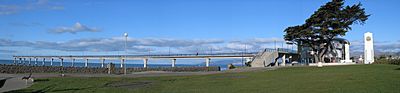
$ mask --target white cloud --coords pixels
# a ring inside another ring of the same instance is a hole
[[[78,22],[73,25],[75,26],[69,27],[60,27],[48,30],[50,31],[48,32],[60,34],[63,33],[68,33],[75,34],[79,32],[99,32],[100,30],[94,27],[89,27]]]
[[[20,9],[20,7],[15,5],[0,5],[0,15],[7,15],[17,13]]]
[[[247,48],[248,49],[255,48],[256,47],[260,47],[252,44],[238,43],[228,43],[226,46],[227,48],[235,50],[243,50]]]
[[[7,15],[16,14],[22,12],[28,11],[41,10],[63,10],[64,8],[64,6],[59,5],[52,3],[47,0],[38,0],[34,1],[28,1],[18,4],[0,4],[0,15]]]
[[[394,52],[392,53],[400,52],[400,42],[381,41],[374,41],[374,45],[375,55],[378,56],[386,53],[390,53]],[[351,41],[350,49],[351,53],[349,53],[353,56],[355,56],[364,55],[362,54],[364,51],[364,41],[362,40],[353,40],[355,41]]]
[[[38,41],[34,42],[22,41],[15,41],[4,39],[0,39],[0,47],[10,46],[29,47],[27,46],[37,49],[48,49],[52,50],[71,51],[123,51],[124,49],[125,40],[121,37],[115,37],[113,38],[104,38],[84,39],[80,39],[72,40],[64,42],[58,42]],[[224,42],[221,40],[213,40],[215,39],[207,40],[187,40],[169,39],[157,38],[141,39],[129,38],[127,42],[128,50],[135,51],[148,51],[144,49],[150,48],[154,48],[154,47],[158,48],[167,47],[177,48],[182,47],[201,46],[213,44],[219,44]]]
[[[236,41],[226,42],[223,40],[216,39],[196,40],[171,39],[169,38],[145,38],[141,39],[133,38],[128,38],[127,43],[127,48],[129,53],[147,53],[150,48],[153,53],[168,53],[170,48],[174,53],[197,53],[195,52],[204,53],[209,53],[212,51],[213,53],[234,52],[244,52],[245,50],[248,52],[257,52],[263,48],[270,48],[264,46],[271,46],[271,44],[267,43],[268,39],[258,39],[264,41],[261,41],[265,43],[259,43],[260,41],[257,43],[252,43],[257,39],[252,39],[240,41]],[[79,39],[71,40],[63,42],[59,42],[37,41],[33,42],[23,41],[14,41],[10,40],[0,39],[0,48],[5,46],[10,47],[16,46],[17,47],[30,47],[36,50],[46,50],[69,51],[74,51],[78,52],[81,51],[104,52],[120,51],[124,51],[124,47],[125,39],[124,37],[114,37],[112,38],[99,38]],[[275,41],[274,39],[269,41]],[[246,43],[250,41],[250,43]]]
[[[7,53],[15,53],[17,51],[13,50],[6,50],[0,49],[0,54]]]
[[[285,41],[281,38],[256,38],[252,40],[252,42],[259,43],[272,43],[279,42],[283,42]]]
[[[33,43],[26,41],[15,41],[7,39],[0,39],[0,47],[11,46],[27,46]]]
[[[25,27],[41,26],[43,25],[43,24],[36,22],[11,22],[7,24],[11,26]]]
[[[37,0],[35,3],[39,5],[44,5],[48,3],[50,1],[46,0]]]

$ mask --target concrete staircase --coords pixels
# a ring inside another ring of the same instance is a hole
[[[260,52],[255,56],[257,57],[254,57],[251,63],[251,67],[267,67],[270,63],[274,63],[276,58],[279,56],[278,51],[270,51],[264,50]]]

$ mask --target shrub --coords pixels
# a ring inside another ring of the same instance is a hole
[[[244,64],[248,67],[251,67],[251,63],[253,62],[249,61],[251,62],[247,62]]]
[[[230,69],[234,69],[236,67],[232,64],[229,64],[228,67]]]
[[[375,64],[389,64],[396,65],[400,65],[400,59],[379,59],[380,60],[376,60],[376,62],[373,63]]]

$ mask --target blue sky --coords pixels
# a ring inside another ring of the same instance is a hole
[[[283,30],[290,26],[303,24],[305,20],[316,10],[330,0],[122,0],[118,1],[92,0],[0,0],[0,59],[10,59],[12,55],[73,55],[96,54],[122,54],[124,39],[122,36],[124,32],[129,32],[128,47],[129,54],[141,54],[156,53],[169,53],[169,49],[174,53],[197,53],[195,52],[208,53],[212,50],[216,52],[240,52],[246,49],[249,51],[256,51],[262,48],[273,48],[275,41],[279,43],[277,47],[282,47]],[[400,45],[399,31],[395,28],[399,27],[400,15],[398,11],[400,0],[346,0],[345,5],[351,5],[361,2],[367,13],[372,15],[365,25],[354,25],[352,30],[344,37],[352,42],[352,51],[356,54],[363,50],[362,43],[363,33],[368,31],[374,33],[376,50],[380,52],[390,52],[399,51]]]

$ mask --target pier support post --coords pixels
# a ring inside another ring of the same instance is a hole
[[[105,60],[104,58],[102,59],[101,60],[101,67],[104,68],[104,64]]]
[[[253,60],[250,58],[246,58],[246,63],[251,62]]]
[[[16,64],[16,59],[18,58],[14,57],[14,62],[13,60],[14,64],[15,66]]]
[[[75,59],[72,59],[72,63],[71,66],[74,67],[74,65]]]
[[[285,66],[286,64],[286,55],[284,54],[283,53],[281,66]]]
[[[209,64],[211,60],[210,58],[206,58],[206,67],[209,67]]]
[[[50,65],[52,66],[53,64],[54,59],[52,57]]]
[[[61,58],[60,66],[63,66],[63,58]]]
[[[42,64],[44,67],[45,64],[45,60],[47,59],[43,58]]]
[[[124,75],[126,75],[126,72],[127,68],[125,63],[126,59],[123,59],[121,60],[122,62],[121,66],[123,67],[121,67],[123,70]]]
[[[22,64],[22,58],[19,58],[18,64]]]
[[[126,60],[122,59],[121,58],[120,67],[123,68],[124,66],[124,61]]]
[[[176,61],[176,59],[172,59],[172,67],[175,67]]]
[[[147,68],[148,59],[147,58],[142,60],[144,60],[144,68]]]
[[[35,65],[37,65],[38,59],[39,58],[35,58]]]
[[[90,59],[86,59],[85,63],[85,67],[88,67],[88,60]]]
[[[23,58],[23,64],[24,66],[26,62],[26,58]]]
[[[31,58],[29,58],[28,64],[31,65]]]

